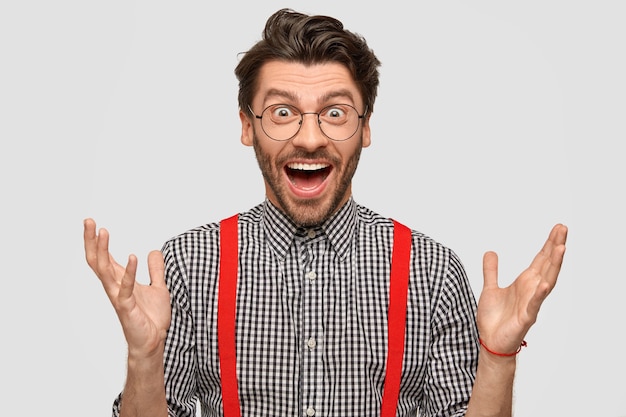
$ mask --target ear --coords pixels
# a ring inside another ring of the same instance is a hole
[[[254,131],[253,122],[249,116],[249,114],[240,109],[239,114],[240,119],[242,127],[241,137],[241,141],[243,145],[248,146],[253,146]]]
[[[371,142],[371,131],[369,121],[370,121],[371,113],[364,118],[364,119],[362,123],[363,124],[362,129],[362,147],[366,147],[370,146]]]

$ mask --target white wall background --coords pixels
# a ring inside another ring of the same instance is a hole
[[[350,29],[365,35],[383,63],[380,92],[373,118],[373,145],[366,149],[353,186],[356,200],[385,215],[399,219],[454,248],[464,260],[477,295],[482,287],[481,256],[491,248],[501,255],[501,282],[506,285],[527,265],[556,221],[570,226],[568,253],[558,286],[546,302],[522,352],[516,382],[515,416],[626,416],[624,304],[625,167],[623,162],[626,133],[626,3],[619,1],[487,1],[407,2],[396,0],[366,3],[327,1],[257,2],[24,0],[0,4],[0,164],[1,356],[1,415],[109,416],[112,399],[122,387],[125,371],[125,344],[116,318],[102,288],[83,260],[82,219],[92,216],[112,233],[112,252],[122,261],[132,251],[142,259],[175,233],[252,207],[263,198],[262,181],[251,149],[240,145],[234,70],[238,54],[258,39],[266,18],[278,8],[288,6],[302,11],[335,15]]]

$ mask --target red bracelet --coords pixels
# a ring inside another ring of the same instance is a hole
[[[490,350],[483,342],[479,337],[479,342],[482,347],[490,353],[497,356],[508,357],[517,355],[521,350],[522,348],[527,346],[527,343],[524,339],[521,343],[519,347],[515,352],[511,353],[501,353]]]

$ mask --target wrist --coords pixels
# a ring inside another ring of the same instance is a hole
[[[163,363],[164,353],[164,344],[160,344],[159,346],[153,349],[148,350],[142,349],[136,349],[128,348],[128,363],[129,367],[151,367],[157,365],[162,367]]]
[[[527,346],[527,341],[523,340],[515,351],[505,353],[490,349],[483,341],[480,337],[479,339],[479,343],[482,349],[495,356],[504,357],[511,357],[515,356],[520,352],[522,348]]]

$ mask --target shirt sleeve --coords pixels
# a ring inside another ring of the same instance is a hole
[[[197,363],[194,320],[191,311],[190,299],[183,260],[185,254],[176,249],[171,241],[164,245],[163,252],[165,261],[166,283],[170,292],[172,313],[171,322],[166,339],[164,355],[164,367],[165,385],[169,416],[176,417],[192,417],[196,415],[197,395]]]
[[[462,264],[456,255],[450,250],[448,260],[447,271],[438,300],[436,299],[432,325],[432,341],[430,350],[425,389],[425,406],[422,412],[425,417],[437,416],[453,417],[464,416],[466,411],[475,378],[479,351],[476,321],[476,301]]]
[[[166,396],[168,407],[168,416],[173,417],[194,417],[197,399],[196,390],[196,362],[193,320],[190,312],[189,299],[184,273],[176,260],[180,256],[175,256],[171,242],[167,242],[162,249],[165,261],[166,283],[170,292],[172,315],[165,344],[164,359],[164,369]],[[123,391],[114,400],[112,410],[112,417],[119,417],[121,403],[123,396]]]

